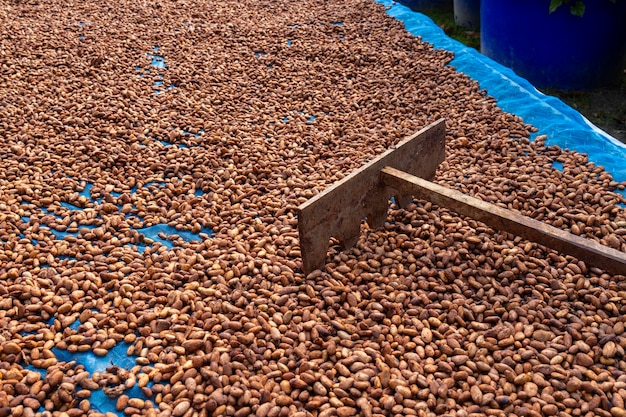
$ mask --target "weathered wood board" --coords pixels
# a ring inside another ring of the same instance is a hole
[[[303,272],[308,273],[324,265],[330,239],[334,237],[338,239],[344,249],[351,247],[358,239],[362,220],[366,217],[370,227],[378,227],[385,221],[388,205],[388,199],[392,194],[380,179],[380,172],[383,167],[390,166],[420,177],[432,179],[439,164],[445,159],[445,121],[440,119],[399,143],[361,168],[339,181],[298,207],[298,223]],[[398,196],[401,204],[410,198],[410,194]]]
[[[496,229],[512,233],[528,240],[571,256],[602,269],[618,274],[626,275],[626,254],[622,252],[585,238],[581,237],[528,217],[431,182],[391,167],[384,167],[380,174],[384,183],[398,192],[405,195],[412,195],[417,198],[426,200],[462,215],[472,218]]]

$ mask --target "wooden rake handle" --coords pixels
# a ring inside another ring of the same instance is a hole
[[[472,218],[496,229],[512,233],[530,241],[534,241],[544,246],[572,256],[589,264],[617,274],[626,275],[626,254],[622,252],[585,238],[581,237],[528,217],[431,182],[391,167],[384,167],[380,172],[382,181],[388,186],[396,190],[403,195],[410,194],[420,199],[429,201],[441,207],[447,208],[461,215]]]

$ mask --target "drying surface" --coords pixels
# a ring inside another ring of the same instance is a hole
[[[448,66],[453,56],[419,41],[374,1],[316,2],[118,1],[112,2],[0,1],[0,275],[1,373],[0,410],[18,406],[27,417],[37,412],[82,414],[211,415],[400,415],[489,412],[504,415],[619,412],[624,406],[624,278],[493,230],[418,200],[404,211],[394,207],[384,228],[365,232],[355,248],[342,254],[332,247],[326,267],[306,277],[301,274],[294,207],[408,135],[441,116],[447,118],[447,156],[435,181],[623,250],[626,225],[617,181],[582,155],[529,139],[532,128],[518,117],[502,112],[475,82]]]

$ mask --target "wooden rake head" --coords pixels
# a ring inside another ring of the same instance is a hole
[[[362,219],[366,217],[371,227],[379,227],[385,220],[389,197],[393,195],[402,208],[414,197],[426,200],[464,216],[470,217],[498,230],[509,232],[544,246],[572,256],[608,271],[626,276],[626,255],[622,252],[525,216],[517,212],[494,205],[454,190],[438,185],[427,180],[433,178],[438,165],[444,160],[445,120],[438,120],[410,137],[300,206],[298,210],[299,234],[304,273],[308,273],[324,265],[330,237],[336,237],[345,250],[357,242]]]
[[[411,194],[403,195],[394,195],[393,191],[380,180],[380,171],[385,167],[392,167],[419,177],[433,179],[438,165],[445,159],[445,120],[440,119],[407,138],[392,148],[298,207],[298,222],[300,245],[304,272],[308,273],[324,265],[330,239],[334,236],[339,242],[344,250],[353,246],[358,239],[362,220],[366,217],[369,225],[373,228],[381,226],[386,218],[389,197],[393,195],[401,207],[411,201]]]

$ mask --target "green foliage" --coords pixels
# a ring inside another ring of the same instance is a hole
[[[556,10],[561,6],[565,4],[569,6],[571,14],[577,16],[582,17],[585,12],[585,3],[581,0],[550,0],[549,13],[553,13]],[[617,4],[619,0],[607,0],[614,4]],[[598,0],[591,0],[594,1],[600,1]]]
[[[581,17],[585,14],[585,4],[580,0],[575,1],[569,0],[550,0],[549,12],[552,13],[559,7],[564,4],[569,4],[570,11],[573,15]],[[615,0],[608,0],[614,3],[617,1]]]
[[[570,10],[573,15],[581,17],[584,15],[585,9],[585,5],[582,1],[578,1],[576,2],[570,6]]]

